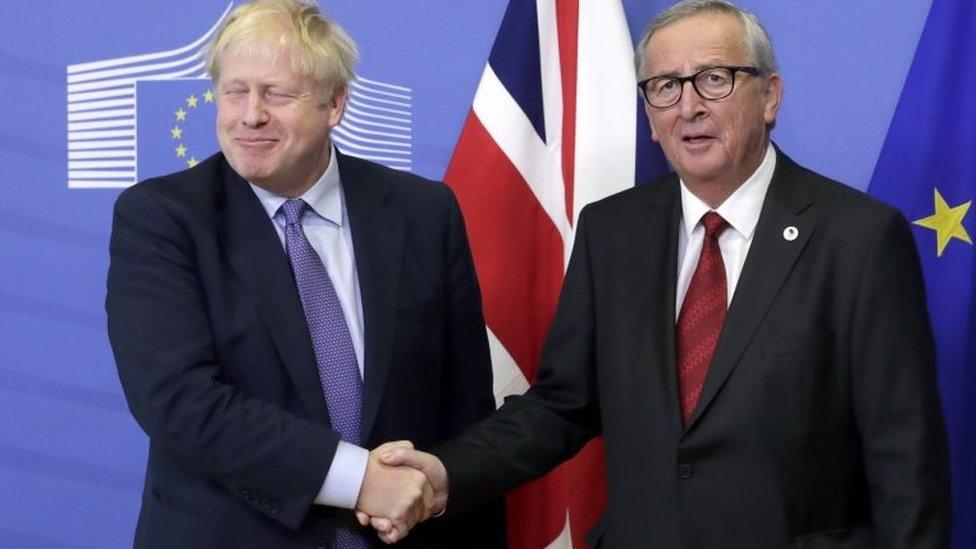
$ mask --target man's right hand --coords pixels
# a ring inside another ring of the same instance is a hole
[[[432,505],[429,512],[433,515],[437,515],[443,512],[446,508],[448,496],[448,477],[446,469],[440,459],[431,454],[416,450],[411,447],[399,446],[379,454],[380,462],[387,466],[408,467],[420,471],[425,477],[433,491]]]
[[[371,463],[373,456],[378,456],[381,466],[393,467],[421,474],[426,480],[427,484],[432,490],[431,497],[425,501],[425,510],[421,514],[421,521],[443,512],[446,507],[448,492],[448,481],[446,469],[437,457],[414,449],[411,444],[402,441],[383,445],[371,452]],[[402,526],[382,515],[373,515],[358,509],[357,516],[363,525],[370,524],[377,532],[382,540],[387,543],[394,543],[404,537],[407,532]]]
[[[362,522],[366,516],[378,522],[384,529],[377,529],[383,542],[392,543],[406,536],[410,528],[429,517],[434,506],[434,493],[425,475],[419,468],[399,467],[382,463],[379,456],[388,456],[392,450],[413,452],[411,443],[405,441],[383,444],[371,452],[355,509]]]

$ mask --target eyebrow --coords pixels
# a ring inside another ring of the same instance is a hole
[[[724,66],[731,66],[736,64],[731,62],[715,60],[717,61],[699,64],[694,66],[691,73],[687,76],[709,69]],[[676,71],[670,71],[648,77],[651,79],[656,78],[676,78],[685,76]]]
[[[678,72],[672,71],[673,72],[668,72],[654,75],[650,76],[649,79],[666,78],[676,78],[681,76]]]

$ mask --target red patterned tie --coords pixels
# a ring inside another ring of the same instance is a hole
[[[718,239],[729,224],[716,212],[707,212],[700,221],[705,229],[704,241],[699,259],[681,308],[676,328],[676,341],[678,376],[678,386],[684,424],[687,425],[698,402],[726,314],[727,306],[727,287],[726,274]]]

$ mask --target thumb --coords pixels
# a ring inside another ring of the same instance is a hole
[[[424,472],[434,463],[436,459],[433,455],[423,452],[411,449],[403,448],[397,448],[380,455],[380,462],[389,466],[407,466]]]
[[[356,511],[355,514],[357,519],[361,526],[367,526],[370,522],[371,517],[361,511]]]
[[[412,442],[408,440],[399,440],[395,441],[387,442],[377,447],[373,452],[380,453],[387,453],[395,449],[400,448],[409,449],[413,449],[414,447]]]

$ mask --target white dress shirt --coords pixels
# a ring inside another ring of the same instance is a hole
[[[364,372],[364,330],[361,298],[351,230],[346,209],[334,147],[327,168],[319,180],[300,197],[310,206],[301,220],[303,230],[312,247],[322,260],[338,296],[354,347],[361,378]],[[324,482],[315,500],[317,504],[353,509],[356,504],[368,461],[368,450],[340,441]],[[283,246],[285,242],[285,217],[277,211],[287,199],[251,183],[252,188],[272,221]]]
[[[776,151],[770,142],[763,160],[755,172],[715,210],[730,225],[718,239],[726,274],[728,295],[727,304],[731,303],[737,283],[751,245],[762,207],[776,164]],[[680,186],[682,212],[681,226],[679,230],[677,257],[678,270],[675,317],[677,319],[700,255],[704,239],[704,228],[700,222],[701,218],[712,209],[688,189],[682,180]]]

